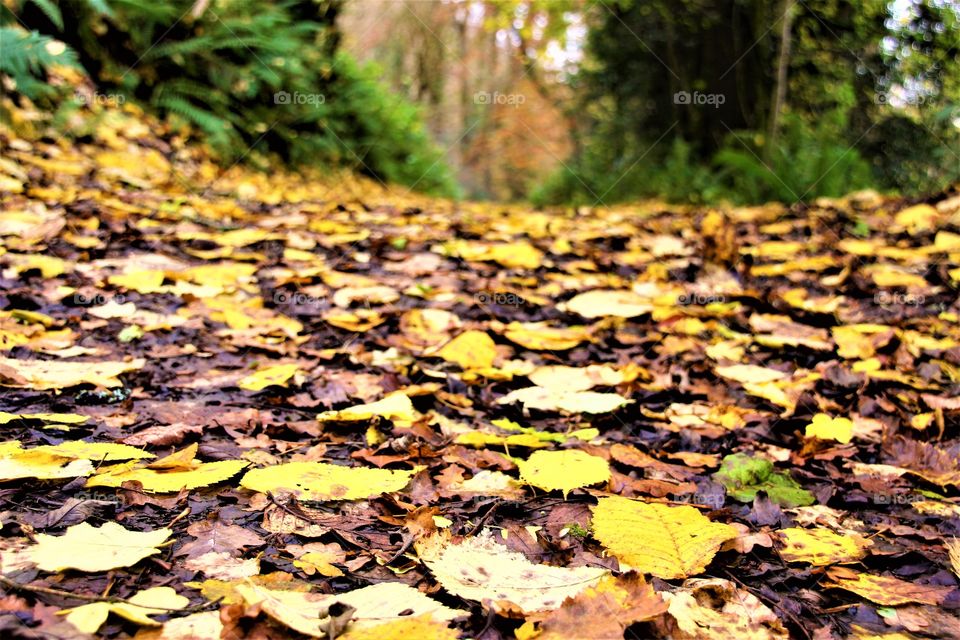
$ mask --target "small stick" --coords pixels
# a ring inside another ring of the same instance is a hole
[[[22,584],[0,575],[0,584],[14,591],[21,591],[88,602],[101,602],[121,604],[126,604],[147,609],[169,612],[191,613],[205,610],[219,604],[220,598],[203,604],[179,609],[138,604],[123,598],[106,596],[100,596],[74,593],[57,589]]]

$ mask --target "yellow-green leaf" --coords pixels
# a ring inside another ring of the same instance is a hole
[[[609,481],[611,474],[609,464],[605,459],[592,455],[580,450],[573,449],[557,451],[535,451],[528,459],[517,462],[522,480],[541,489],[563,491],[564,497],[571,490]]]

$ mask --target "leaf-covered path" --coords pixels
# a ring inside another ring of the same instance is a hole
[[[655,203],[569,212],[431,200],[355,180],[307,179],[234,167],[223,173],[195,150],[151,133],[141,121],[111,113],[82,144],[25,140],[0,132],[5,153],[0,161],[0,427],[0,555],[3,591],[0,631],[4,637],[283,638],[295,633],[339,638],[725,638],[958,637],[960,550],[960,305],[960,196],[944,195],[918,205],[865,193],[808,207],[772,205],[723,211],[686,209]]]

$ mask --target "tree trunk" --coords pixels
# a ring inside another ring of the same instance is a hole
[[[779,54],[778,58],[776,82],[774,86],[769,123],[767,142],[765,146],[765,158],[767,162],[771,161],[778,142],[780,119],[781,114],[785,106],[787,89],[787,75],[791,47],[792,27],[794,15],[794,0],[784,0]]]

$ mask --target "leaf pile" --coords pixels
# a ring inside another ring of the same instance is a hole
[[[214,638],[225,637],[490,638],[956,637],[960,564],[960,196],[947,194],[917,204],[866,193],[789,208],[777,204],[709,213],[723,223],[700,226],[706,212],[654,203],[566,212],[429,199],[354,180],[338,182],[234,168],[222,173],[203,154],[130,112],[106,111],[78,146],[0,133],[0,280],[0,565],[6,597],[0,619],[3,637]]]

